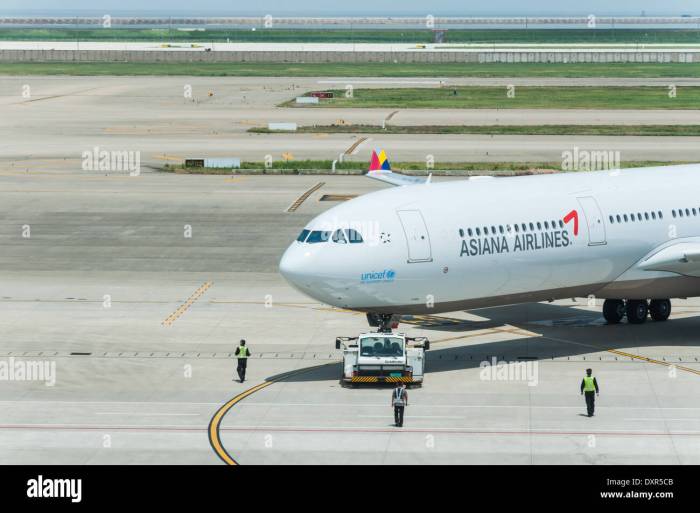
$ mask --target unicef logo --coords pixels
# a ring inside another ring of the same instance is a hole
[[[365,283],[380,282],[387,282],[395,280],[396,272],[391,269],[386,269],[382,271],[374,271],[361,274],[361,282]]]

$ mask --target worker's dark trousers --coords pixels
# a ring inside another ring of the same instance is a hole
[[[588,417],[589,416],[593,416],[594,412],[595,402],[595,392],[593,391],[586,391],[585,393],[585,397],[587,408]]]
[[[237,370],[240,381],[242,382],[245,380],[245,376],[247,363],[247,358],[240,358],[239,357],[238,362]]]
[[[402,427],[403,423],[404,413],[404,406],[394,406],[394,412],[395,422],[396,426],[401,427]]]

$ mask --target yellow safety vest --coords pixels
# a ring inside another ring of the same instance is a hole
[[[595,391],[594,377],[589,377],[587,376],[583,378],[584,384],[584,392],[591,392]]]
[[[239,351],[237,357],[240,358],[247,358],[248,356],[248,351],[246,346],[239,346]]]

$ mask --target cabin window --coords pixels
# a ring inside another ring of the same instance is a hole
[[[675,210],[672,210],[672,215],[675,219],[676,215],[677,215]]]
[[[475,230],[476,230],[476,235],[479,236],[480,236],[480,228],[477,227]]]
[[[461,238],[464,238],[465,233],[463,229],[460,228],[459,230],[459,234]]]
[[[659,211],[658,214],[659,219],[663,219],[663,215],[662,211]]]
[[[610,215],[609,218],[609,222],[612,224],[614,224],[614,220],[612,215]]]
[[[656,214],[657,213],[653,212],[651,214],[652,219],[656,220],[654,219],[656,219]]]
[[[472,229],[470,228],[468,228],[467,232],[469,237],[472,237],[473,233]]]

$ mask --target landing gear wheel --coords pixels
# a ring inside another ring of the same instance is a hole
[[[629,324],[641,324],[645,322],[649,312],[649,308],[648,304],[646,300],[628,300],[626,304],[626,313]]]
[[[606,321],[610,324],[616,324],[620,322],[626,314],[625,305],[623,300],[613,299],[605,299],[603,306],[603,315]]]
[[[671,311],[671,304],[670,300],[666,299],[658,299],[654,300],[651,300],[649,304],[649,311],[651,318],[655,321],[666,321],[670,315]]]
[[[393,314],[386,314],[368,313],[366,314],[368,322],[371,327],[377,327],[379,332],[384,333],[392,333],[392,322],[394,318]]]

